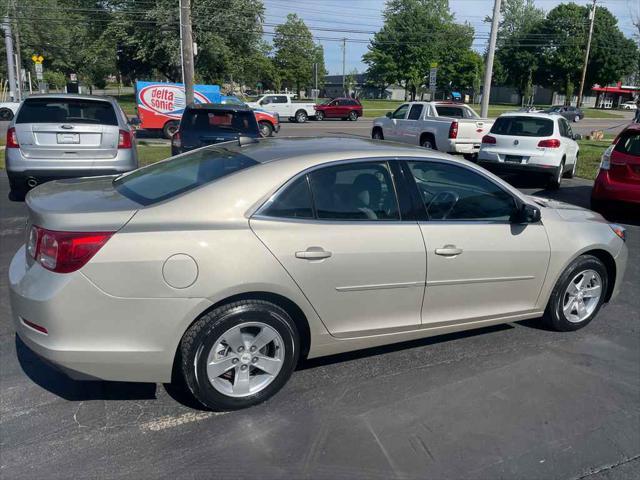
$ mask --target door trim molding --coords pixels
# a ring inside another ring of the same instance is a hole
[[[525,276],[501,277],[480,278],[468,279],[444,280],[434,280],[426,282],[426,286],[457,285],[466,284],[484,283],[503,282],[513,281],[531,280],[536,278],[532,275],[527,275]]]
[[[425,287],[425,281],[415,281],[413,282],[402,282],[398,283],[378,284],[361,285],[349,286],[345,286],[335,287],[336,291],[341,292],[363,291],[385,289],[403,288],[418,287]]]

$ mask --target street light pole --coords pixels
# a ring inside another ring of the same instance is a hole
[[[581,106],[586,76],[587,66],[589,57],[595,18],[596,8],[596,0],[593,0],[593,4],[592,9],[590,13],[590,26],[587,44],[584,61],[580,86],[577,101],[575,106],[579,108]]]
[[[346,55],[346,38],[343,38],[342,41],[342,71],[342,75],[343,95],[347,96],[346,95],[345,86],[345,75]]]
[[[494,5],[490,36],[489,47],[487,54],[485,69],[481,109],[481,117],[486,118],[488,115],[488,111],[492,78],[492,74],[498,29],[499,25],[500,11],[501,0],[494,0]]]
[[[185,91],[186,106],[194,103],[194,66],[193,43],[192,32],[191,15],[190,0],[180,0],[180,28],[182,63],[183,80]]]
[[[16,83],[15,70],[13,42],[11,28],[11,23],[8,16],[5,16],[3,20],[2,27],[5,37],[5,45],[7,60],[7,66],[9,86],[9,95],[12,101],[17,101],[16,90]]]

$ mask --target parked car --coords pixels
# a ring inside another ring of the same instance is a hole
[[[326,118],[339,118],[343,120],[348,120],[355,121],[364,114],[362,106],[358,100],[350,98],[336,98],[315,106],[316,118],[319,122]]]
[[[264,137],[272,136],[274,132],[277,133],[280,129],[279,117],[277,113],[268,112],[261,109],[253,109],[257,121],[259,126],[261,135]],[[222,96],[220,103],[224,105],[231,105],[246,106],[246,103],[234,96]]]
[[[261,138],[261,130],[257,122],[254,110],[244,105],[226,104],[195,104],[187,107],[181,119],[178,130],[173,136],[171,142],[171,151],[173,156],[208,145],[236,140],[240,137]]]
[[[591,197],[591,205],[593,210],[601,211],[611,204],[618,202],[637,206],[637,213],[640,218],[640,124],[632,123],[627,126],[614,140],[610,146],[606,149],[601,159],[600,170],[594,184]]]
[[[426,149],[354,138],[265,139],[242,146],[232,142],[206,147],[120,176],[47,183],[31,192],[27,199],[27,244],[16,253],[9,268],[10,301],[17,333],[27,347],[76,378],[166,383],[181,376],[192,394],[208,409],[245,408],[273,396],[286,382],[299,360],[542,316],[549,327],[564,331],[582,329],[620,289],[628,255],[623,227],[608,224],[598,213],[570,205],[528,197],[477,165]]]
[[[576,170],[579,153],[579,146],[576,140],[582,137],[573,133],[571,127],[565,118],[555,114],[514,112],[502,114],[494,123],[489,134],[483,137],[482,144],[478,158],[478,163],[488,169],[498,173],[512,173],[535,174],[542,177],[546,186],[553,189],[559,188],[563,177],[573,178]]]
[[[117,174],[136,169],[138,164],[134,131],[114,98],[66,94],[32,95],[22,102],[15,117],[7,128],[5,158],[12,198],[22,199],[27,190],[40,183],[53,179]]]
[[[20,104],[19,102],[0,102],[0,121],[11,121],[14,117]]]
[[[622,103],[621,106],[622,109],[631,110],[637,110],[637,106],[635,101],[629,101]]]
[[[492,121],[480,118],[474,110],[466,105],[449,102],[408,102],[399,106],[393,113],[389,112],[385,117],[376,118],[373,123],[372,138],[382,140],[388,140],[422,146],[426,148],[454,154],[463,154],[467,158],[472,158],[479,152],[482,136],[491,129]]]
[[[302,123],[306,122],[309,117],[315,117],[315,104],[309,103],[293,102],[294,95],[290,94],[268,94],[261,97],[254,102],[249,102],[246,104],[252,108],[261,109],[278,114],[281,118],[283,117],[295,122]]]
[[[561,116],[570,121],[574,122],[578,122],[584,118],[584,112],[579,108],[571,106],[564,106],[560,105],[558,106],[554,106],[544,111],[545,113],[556,114]]]

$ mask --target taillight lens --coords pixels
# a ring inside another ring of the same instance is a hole
[[[132,147],[132,135],[130,131],[124,130],[120,130],[119,133],[118,149],[131,149]]]
[[[492,136],[488,135],[484,135],[486,136],[483,136],[482,141],[483,144],[496,144],[496,138]]]
[[[450,126],[448,138],[452,139],[456,139],[458,134],[458,123],[457,121],[453,121]]]
[[[33,226],[29,234],[27,250],[32,257],[46,269],[59,273],[70,273],[83,267],[100,249],[112,236],[114,232],[69,232],[53,231]]]
[[[19,143],[18,143],[16,131],[14,127],[12,127],[7,130],[6,139],[6,148],[19,148]]]
[[[547,140],[542,140],[538,143],[538,147],[547,148],[559,148],[560,146],[560,140],[556,139],[545,139]]]
[[[181,146],[181,136],[180,132],[176,132],[172,137],[171,142],[173,147],[180,148]]]
[[[603,170],[609,170],[610,168],[611,159],[611,155],[615,146],[615,142],[614,144],[610,145],[604,152],[601,158],[600,169]]]

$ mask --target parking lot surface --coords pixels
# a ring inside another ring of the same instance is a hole
[[[573,333],[548,332],[535,320],[433,338],[304,362],[276,398],[243,412],[217,413],[198,410],[180,392],[163,385],[72,381],[37,359],[17,338],[10,318],[6,275],[10,259],[24,239],[25,204],[7,201],[7,178],[2,172],[0,180],[0,474],[5,479],[132,478],[274,478],[387,479],[440,478],[623,479],[640,477],[640,236],[639,222],[628,224],[630,257],[622,292],[588,327]],[[589,181],[568,179],[553,197],[586,206],[591,186]],[[323,122],[344,132],[364,127],[366,122]],[[524,185],[526,193],[549,194]]]

